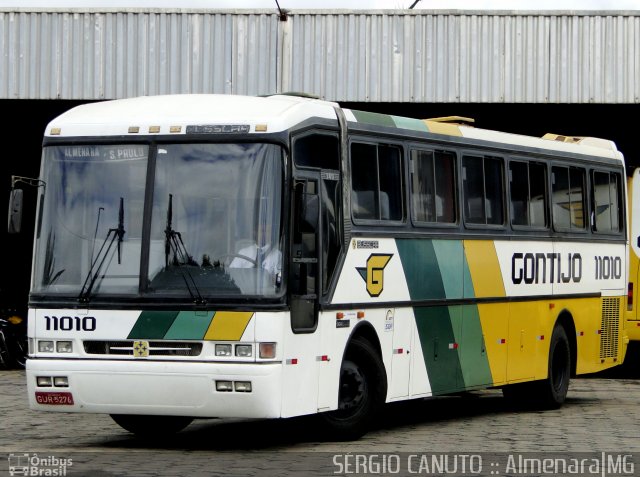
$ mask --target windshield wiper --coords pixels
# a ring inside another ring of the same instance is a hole
[[[165,231],[165,268],[169,267],[169,256],[173,251],[173,258],[170,265],[177,267],[184,265],[194,266],[198,267],[199,265],[188,252],[182,238],[181,233],[172,229],[173,207],[173,194],[169,194],[169,199],[167,211],[167,221]],[[206,300],[202,296],[191,273],[185,269],[179,269],[188,291],[195,304],[206,304]],[[191,285],[187,279],[188,275]]]
[[[188,252],[185,246],[180,233],[172,229],[172,205],[173,195],[169,193],[169,200],[167,212],[167,222],[165,230],[165,267],[168,267],[169,263],[169,256],[173,250],[173,259],[171,264],[174,266],[178,266],[184,264],[189,265],[198,266],[198,263],[194,261],[192,257]]]
[[[199,305],[203,305],[207,303],[201,294],[198,288],[192,275],[186,270],[181,269],[180,271],[188,291],[195,304]],[[195,291],[195,294],[192,290],[189,284],[187,278],[187,274],[191,281]]]
[[[121,254],[123,238],[125,233],[124,224],[124,210],[123,199],[121,196],[119,205],[118,222],[117,227],[109,229],[104,241],[95,258],[92,262],[78,298],[81,303],[88,303],[94,286],[98,278],[105,261],[114,243],[117,239],[117,244],[118,264],[121,264]],[[99,221],[100,209],[97,216]],[[108,242],[106,250],[104,249]]]

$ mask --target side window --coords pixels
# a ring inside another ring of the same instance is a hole
[[[294,143],[293,152],[294,163],[299,167],[307,167],[324,169],[339,170],[339,142],[336,134],[325,134],[311,133],[296,139]]]
[[[585,173],[583,169],[574,167],[568,167],[556,166],[552,168],[552,190],[553,212],[553,223],[555,228],[559,230],[564,230],[577,231],[585,229],[585,208],[584,191]]]
[[[594,231],[602,233],[616,233],[620,231],[621,203],[620,192],[621,194],[621,183],[620,174],[606,172],[594,171],[592,176],[591,195],[593,200],[592,217],[592,226]]]
[[[351,148],[352,186],[352,211],[354,219],[401,221],[403,217],[402,182],[402,172],[401,153],[399,148],[394,146],[357,143],[352,143]]]
[[[411,150],[411,194],[413,221],[420,223],[455,223],[456,219],[455,206],[455,153],[444,151]]]
[[[469,224],[496,225],[504,225],[503,188],[503,164],[501,158],[476,156],[464,156],[462,161],[463,186],[464,196],[463,200],[465,221]]]
[[[543,228],[547,226],[546,215],[547,206],[546,183],[546,169],[543,163],[511,161],[509,165],[510,201],[511,222],[515,226]]]

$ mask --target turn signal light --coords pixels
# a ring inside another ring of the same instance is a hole
[[[263,359],[271,359],[275,358],[276,354],[276,343],[272,343],[266,342],[268,343],[259,343],[259,357]]]

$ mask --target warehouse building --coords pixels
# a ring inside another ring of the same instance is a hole
[[[45,125],[55,116],[80,103],[136,96],[176,93],[214,93],[260,95],[298,90],[340,103],[346,107],[420,118],[455,115],[474,117],[477,126],[539,136],[547,132],[580,136],[596,136],[614,140],[626,157],[629,168],[637,166],[634,115],[640,96],[640,12],[555,11],[547,12],[409,10],[349,11],[207,10],[161,9],[0,9],[0,124],[7,139],[0,174],[4,191],[0,203],[5,211],[12,175],[38,176],[41,140]],[[2,232],[7,268],[0,282],[4,303],[25,308],[29,282],[35,194],[27,194],[24,233],[15,237]]]

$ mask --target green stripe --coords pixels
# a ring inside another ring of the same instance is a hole
[[[359,123],[371,124],[374,125],[392,127],[396,127],[395,123],[391,116],[375,113],[352,110],[352,112]]]
[[[493,382],[487,354],[483,336],[479,313],[477,305],[463,306],[463,325],[461,329],[462,333],[458,340],[461,345],[459,349],[459,353],[462,366],[462,374],[465,388],[489,384]]]
[[[414,308],[416,322],[431,388],[435,395],[493,383],[483,336],[481,323],[477,305]],[[409,293],[412,300],[429,299],[455,299],[463,297],[474,297],[474,291],[462,241],[458,240],[441,240],[397,239],[396,243],[402,264]]]
[[[164,338],[175,340],[202,340],[204,337],[213,317],[214,312],[200,311],[181,311],[167,332]]]
[[[176,311],[143,311],[134,325],[127,338],[128,339],[163,339],[166,333],[179,313]]]
[[[463,243],[459,240],[433,240],[433,245],[442,277],[442,281],[447,299],[454,299],[463,297],[463,274],[464,256]]]
[[[426,125],[423,121],[417,119],[394,116],[391,116],[396,126],[399,128],[409,129],[412,130],[428,132],[428,129]]]
[[[431,299],[442,299],[446,298],[445,289],[443,284],[442,277],[433,244],[431,240],[409,239],[397,239],[396,242],[410,295],[412,300]]]
[[[456,342],[454,328],[459,328],[461,320],[461,306],[442,307],[414,308],[418,332],[427,370],[428,377],[433,394],[442,394],[460,389],[462,385],[462,376],[460,360],[456,349],[450,349],[449,345]]]

